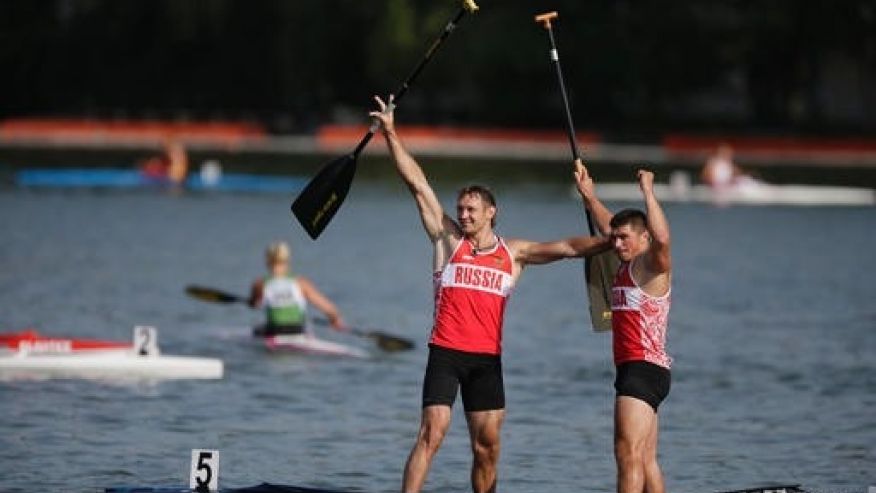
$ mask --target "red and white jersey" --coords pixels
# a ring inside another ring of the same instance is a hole
[[[509,248],[500,237],[492,250],[475,253],[470,242],[466,240],[461,241],[443,269],[434,273],[435,299],[435,320],[430,343],[443,347],[462,351],[497,355],[501,353],[502,329],[505,305],[513,287],[512,264],[513,260]]]
[[[663,296],[655,297],[648,294],[637,285],[631,274],[631,262],[625,262],[620,265],[612,286],[612,313],[613,349],[615,366],[630,361],[645,361],[670,369],[672,361],[665,349],[668,326],[668,318],[671,302],[671,289]]]

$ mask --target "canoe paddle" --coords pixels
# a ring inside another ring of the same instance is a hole
[[[375,120],[366,134],[351,153],[335,159],[324,166],[318,173],[305,187],[291,205],[292,212],[311,238],[315,240],[321,234],[340,207],[346,197],[355,173],[358,156],[370,141],[380,127]],[[420,73],[444,41],[453,31],[465,14],[474,12],[479,9],[474,0],[461,0],[462,5],[456,14],[446,25],[440,36],[434,41],[418,64],[394,94],[393,104],[397,105]]]
[[[414,345],[412,341],[389,334],[378,330],[354,328],[348,327],[346,331],[358,336],[372,339],[382,349],[389,352],[407,350],[413,349]],[[320,317],[316,317],[312,320],[319,324],[327,326],[332,324],[328,319]]]
[[[414,345],[412,341],[377,330],[355,328],[351,327],[347,327],[347,332],[360,337],[373,339],[380,349],[390,352],[413,349]],[[202,301],[225,304],[236,303],[248,303],[248,298],[207,287],[192,285],[186,287],[185,291],[189,296]],[[330,323],[326,318],[316,317],[314,321],[323,325],[329,325]]]
[[[249,299],[239,296],[214,289],[200,286],[188,285],[185,290],[187,294],[194,298],[202,301],[227,304],[228,303],[247,303]]]
[[[611,330],[611,305],[610,296],[613,277],[619,265],[619,260],[613,251],[609,250],[592,257],[585,257],[584,264],[584,271],[590,305],[590,312],[593,329],[597,331],[606,331]],[[580,157],[575,134],[574,125],[552,28],[551,21],[558,17],[558,13],[553,11],[535,16],[535,21],[542,24],[548,34],[550,42],[550,57],[556,70],[558,83],[565,110],[567,132],[573,159],[577,161]],[[588,228],[591,237],[596,235],[592,217],[590,211],[585,209]]]

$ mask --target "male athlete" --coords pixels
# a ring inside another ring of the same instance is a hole
[[[667,355],[665,347],[671,298],[671,275],[670,234],[668,222],[654,194],[652,172],[640,169],[637,173],[647,212],[626,208],[613,216],[596,196],[592,180],[579,160],[576,164],[579,187],[585,205],[591,212],[601,232],[611,237],[614,249],[621,262],[612,287],[612,318],[614,362],[616,366],[615,439],[615,454],[617,465],[617,492],[622,493],[664,493],[663,476],[657,461],[657,448],[659,423],[658,406],[669,393],[671,358]]]
[[[415,443],[405,466],[402,489],[403,493],[419,492],[424,484],[433,458],[441,444],[451,421],[451,408],[460,389],[468,426],[473,456],[471,482],[474,493],[495,492],[500,442],[500,430],[504,416],[505,399],[501,363],[501,346],[504,309],[513,287],[526,265],[546,263],[561,259],[595,254],[609,249],[607,238],[583,236],[545,243],[498,237],[493,229],[497,212],[496,200],[487,188],[475,185],[464,188],[458,194],[456,205],[456,222],[446,214],[419,165],[403,146],[394,127],[392,100],[391,95],[387,104],[375,96],[379,109],[369,114],[378,120],[398,172],[414,197],[425,230],[433,247],[433,278],[435,289],[435,319],[429,343],[430,351],[423,384],[421,424]]]

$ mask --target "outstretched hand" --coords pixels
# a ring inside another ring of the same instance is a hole
[[[373,117],[379,124],[381,128],[385,133],[394,131],[394,95],[390,94],[386,103],[380,97],[375,95],[374,98],[378,105],[380,111],[373,111],[369,113],[369,116]]]

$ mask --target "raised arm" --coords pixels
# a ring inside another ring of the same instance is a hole
[[[582,198],[585,207],[591,214],[598,230],[603,236],[608,236],[611,230],[610,225],[612,214],[598,198],[595,192],[595,188],[594,183],[582,161],[577,158],[574,163],[575,167],[574,171],[576,187]]]
[[[651,243],[647,256],[649,269],[654,273],[667,273],[671,271],[671,254],[670,250],[671,238],[668,222],[662,209],[654,193],[653,187],[654,173],[640,168],[637,173],[640,186],[646,206],[647,226],[651,236]]]
[[[445,215],[441,204],[428,182],[420,166],[404,147],[394,127],[393,100],[391,95],[387,105],[379,97],[375,96],[375,100],[381,110],[370,112],[371,116],[379,120],[381,128],[397,170],[413,196],[419,211],[424,228],[430,239],[434,242],[447,235],[448,232],[457,233],[455,225],[450,218]]]

